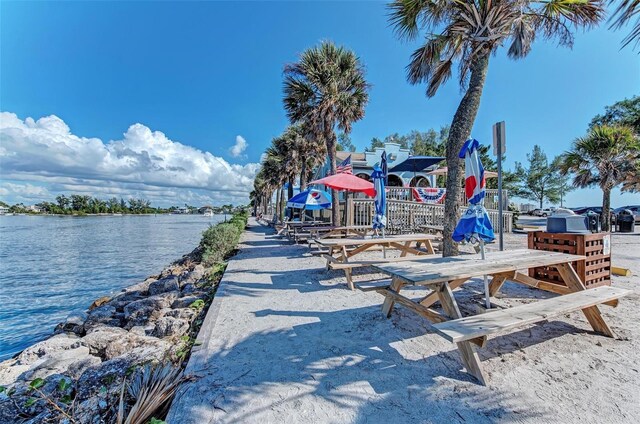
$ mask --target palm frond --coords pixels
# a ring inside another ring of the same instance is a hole
[[[635,18],[635,22],[630,33],[623,40],[623,47],[625,47],[629,44],[635,41],[636,45],[640,44],[640,0],[621,0],[619,5],[614,11],[611,17],[612,22],[610,26],[611,29],[619,29],[621,28],[630,22]]]
[[[136,401],[129,411],[125,420],[121,421],[124,414],[124,404],[122,400],[123,396],[121,395],[120,409],[118,413],[117,424],[146,424],[152,417],[164,415],[178,387],[184,380],[183,374],[181,369],[170,364],[158,365],[151,365],[147,364],[133,379],[129,384],[128,389],[128,395]]]

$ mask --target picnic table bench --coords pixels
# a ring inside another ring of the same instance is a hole
[[[320,221],[286,221],[281,224],[276,225],[277,232],[276,235],[284,235],[290,238],[294,237],[296,232],[303,227],[308,227],[315,226],[326,225],[326,222]]]
[[[629,294],[629,290],[606,286],[587,290],[571,265],[573,261],[584,260],[584,256],[536,250],[519,250],[487,253],[484,261],[475,255],[428,259],[416,258],[412,261],[373,265],[379,270],[391,276],[391,282],[361,289],[374,290],[385,296],[381,311],[389,318],[395,303],[402,304],[430,321],[435,332],[450,341],[456,343],[466,370],[485,385],[487,380],[476,351],[476,346],[483,347],[488,336],[581,309],[594,331],[609,337],[616,337],[601,315],[597,305],[602,304],[616,307],[619,298]],[[494,295],[507,280],[544,289],[543,283],[517,271],[538,266],[554,266],[563,278],[568,288],[568,293],[560,296],[506,309],[497,309],[478,315],[463,318],[452,291],[474,277],[491,276],[490,294]],[[399,294],[404,286],[427,286],[432,289],[431,293],[417,302]],[[429,308],[438,300],[441,304],[444,314]]]
[[[353,268],[358,267],[369,266],[375,263],[384,263],[396,262],[411,259],[406,257],[409,255],[432,255],[434,251],[431,241],[437,238],[433,235],[421,234],[409,234],[383,237],[368,237],[333,239],[315,239],[314,242],[328,250],[321,255],[327,260],[327,269],[340,269],[344,270],[348,285],[350,289],[354,290],[354,286],[351,272]],[[391,248],[401,251],[400,258],[382,258],[373,260],[361,261],[350,260],[356,255],[376,247]],[[419,250],[421,244],[425,244],[425,250]],[[415,247],[410,246],[415,243]]]

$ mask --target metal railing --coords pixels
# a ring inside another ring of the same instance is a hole
[[[428,204],[409,201],[395,200],[392,199],[387,201],[387,231],[390,233],[412,232],[421,231],[423,225],[442,226],[444,222],[444,206],[437,204]],[[347,201],[348,215],[348,220],[350,225],[371,225],[373,220],[375,209],[373,200],[367,199],[350,199]],[[503,211],[503,220],[502,224],[504,232],[512,232],[512,213],[508,211]],[[499,222],[497,210],[488,209],[488,214],[491,220],[493,226],[497,231]],[[461,208],[461,215],[465,212],[467,208],[463,206]]]

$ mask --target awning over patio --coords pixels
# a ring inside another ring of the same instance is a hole
[[[420,156],[409,156],[406,160],[393,167],[388,170],[391,172],[403,172],[407,171],[414,172],[419,172],[431,166],[440,162],[446,158],[442,157]]]

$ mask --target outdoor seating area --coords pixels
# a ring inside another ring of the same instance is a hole
[[[594,332],[612,338],[616,336],[600,313],[599,305],[618,306],[618,299],[629,294],[628,290],[610,287],[610,280],[603,279],[610,262],[602,263],[603,255],[597,256],[599,285],[587,286],[584,262],[588,259],[584,249],[553,244],[551,249],[544,249],[548,244],[532,245],[529,236],[529,249],[486,252],[485,245],[495,239],[492,219],[484,205],[486,175],[478,155],[480,143],[470,138],[461,149],[459,157],[465,160],[465,191],[467,206],[453,233],[453,240],[475,246],[475,254],[447,257],[435,256],[434,242],[443,242],[444,226],[436,218],[435,209],[426,214],[421,208],[426,203],[398,200],[392,205],[387,202],[386,173],[386,155],[382,154],[380,168],[376,165],[369,181],[354,176],[348,172],[331,175],[311,183],[342,191],[363,193],[372,198],[368,208],[355,208],[355,202],[365,205],[362,200],[348,199],[345,203],[344,226],[328,225],[322,222],[286,221],[278,231],[296,243],[305,239],[326,261],[326,270],[343,270],[349,290],[373,291],[383,295],[382,314],[389,319],[396,303],[426,319],[430,330],[456,345],[464,368],[483,385],[488,382],[476,349],[485,346],[489,337],[575,311],[582,311]],[[495,307],[492,301],[507,281],[560,295],[554,297],[510,308]],[[484,304],[475,309],[482,313],[463,315],[453,292],[476,277],[484,279]],[[287,202],[290,207],[318,209],[331,207],[330,195],[318,190],[312,197],[313,189],[303,192]],[[369,268],[370,272],[386,274],[387,278],[354,281],[353,271],[357,268]],[[417,300],[401,295],[403,289],[416,286],[428,288],[429,292]],[[589,259],[593,261],[600,252],[601,244],[589,247]],[[545,270],[542,278],[536,278],[539,269]],[[603,237],[587,237],[590,243]],[[561,236],[559,240],[574,240],[569,236]],[[421,199],[426,200],[430,193],[423,193]],[[387,255],[388,250],[394,250],[392,257]],[[443,196],[435,193],[440,202]],[[389,211],[396,211],[392,219]],[[433,158],[434,164],[442,158]]]

